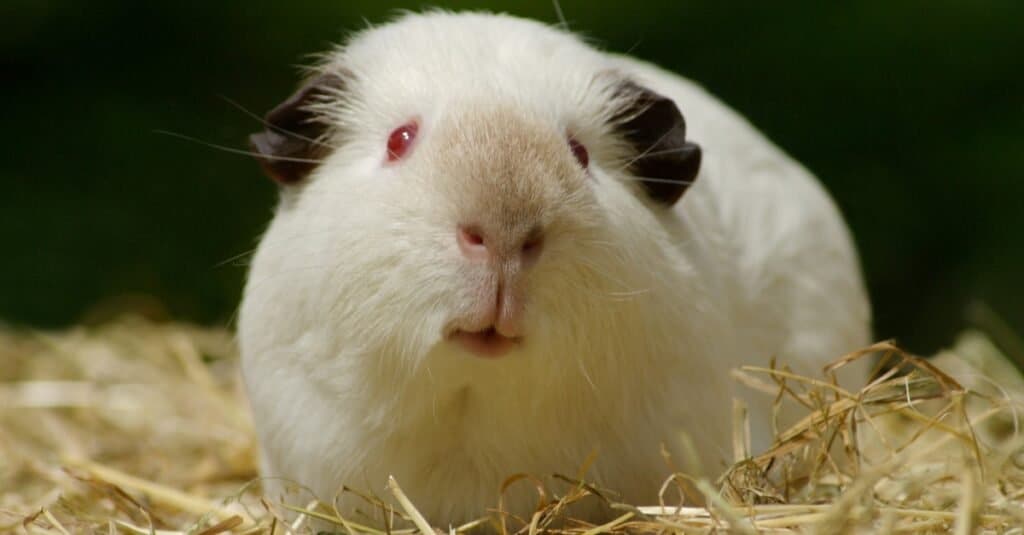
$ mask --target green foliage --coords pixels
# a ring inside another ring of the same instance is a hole
[[[0,266],[0,319],[48,326],[78,321],[94,303],[123,294],[153,295],[175,316],[205,322],[229,322],[241,289],[244,267],[225,260],[251,249],[271,210],[275,191],[251,160],[152,133],[160,128],[239,148],[258,123],[221,99],[223,95],[261,114],[294,88],[296,66],[366,21],[382,21],[396,8],[365,0],[344,2],[106,2],[10,1],[0,7],[3,114],[0,213],[0,240],[6,252]],[[629,2],[563,0],[560,5],[571,27],[607,49],[632,53],[694,78],[741,112],[821,177],[847,216],[860,247],[875,306],[879,337],[897,336],[914,350],[930,352],[961,324],[963,307],[975,298],[989,303],[1019,329],[1024,323],[1022,292],[1024,198],[1024,90],[1024,4],[1017,2]],[[452,9],[484,7],[556,22],[553,4],[539,1],[439,2]]]

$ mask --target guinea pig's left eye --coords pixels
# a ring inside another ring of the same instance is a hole
[[[568,143],[570,148],[574,156],[583,169],[588,169],[589,159],[589,155],[585,146],[574,138],[569,136]]]
[[[415,121],[410,121],[392,131],[387,140],[387,161],[392,162],[397,161],[406,155],[414,141],[418,130],[418,123]]]

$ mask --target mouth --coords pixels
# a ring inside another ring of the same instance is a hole
[[[469,352],[478,357],[490,359],[500,358],[520,343],[520,339],[507,337],[501,334],[492,326],[484,330],[473,332],[458,330],[449,337]]]

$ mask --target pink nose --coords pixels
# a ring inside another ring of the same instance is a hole
[[[543,243],[543,235],[538,229],[534,229],[520,236],[491,236],[482,231],[478,225],[458,225],[456,231],[456,239],[460,249],[466,258],[476,261],[491,261],[502,260],[507,255],[518,256],[524,266],[529,266],[535,262],[541,251]]]

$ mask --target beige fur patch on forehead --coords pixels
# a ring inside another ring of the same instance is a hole
[[[448,192],[459,210],[466,212],[465,217],[498,217],[515,220],[537,218],[553,206],[559,205],[573,190],[583,187],[585,173],[576,163],[567,144],[565,133],[559,124],[516,110],[513,106],[468,106],[447,116],[435,128],[429,157],[441,176],[435,177]]]

